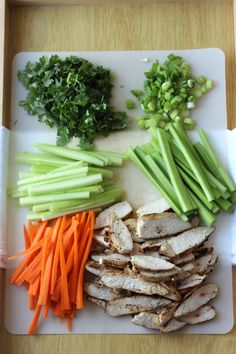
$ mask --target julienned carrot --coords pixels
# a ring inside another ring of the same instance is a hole
[[[11,278],[11,282],[20,285],[25,284],[28,292],[29,300],[29,309],[35,309],[35,314],[29,329],[29,333],[34,333],[36,330],[41,310],[44,306],[43,318],[47,317],[50,307],[54,315],[66,319],[68,330],[71,331],[71,321],[75,316],[77,308],[83,309],[83,278],[85,266],[91,246],[93,235],[95,214],[92,212],[83,212],[72,216],[67,216],[61,217],[45,222],[35,224],[29,223],[28,228],[24,227],[25,250],[8,259],[10,260],[22,256],[24,257],[14,272]]]
[[[90,213],[89,211],[89,216],[88,220],[90,221],[89,234],[89,235],[86,247],[81,264],[79,273],[77,289],[76,300],[77,309],[82,309],[83,307],[83,283],[84,271],[85,267],[89,254],[92,243],[94,228],[95,218],[95,214],[92,210]]]

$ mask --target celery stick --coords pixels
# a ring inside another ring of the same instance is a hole
[[[19,202],[21,206],[29,206],[37,204],[43,204],[56,201],[60,201],[78,199],[87,199],[91,196],[89,191],[83,191],[81,192],[72,192],[65,193],[44,195],[29,197],[20,198]]]
[[[100,159],[104,162],[104,166],[108,166],[109,165],[109,161],[108,157],[104,156],[100,155],[102,156],[99,155],[97,151],[87,151],[85,152],[91,156],[94,156]]]
[[[197,142],[193,144],[193,145],[196,151],[202,160],[208,170],[215,176],[219,179],[219,174],[208,153],[204,146],[199,142]],[[222,179],[221,182],[223,183]]]
[[[56,168],[50,171],[45,171],[45,173],[50,172],[55,172],[53,173],[66,171],[70,170],[75,169],[79,167],[85,167],[88,165],[82,161],[78,161],[76,162],[70,162],[67,164],[61,167]]]
[[[165,163],[167,172],[180,204],[181,208],[184,212],[194,209],[194,206],[189,198],[185,187],[181,177],[180,176],[172,155],[166,135],[165,131],[159,128],[157,128],[157,137],[159,144],[162,156]]]
[[[170,205],[173,210],[184,220],[187,221],[188,219],[182,212],[180,209],[173,200],[171,196],[169,196],[166,192],[156,180],[149,171],[140,160],[137,155],[132,149],[130,146],[126,151],[126,154],[130,159],[137,167],[143,171],[143,172],[148,178],[161,195],[165,198]]]
[[[205,226],[210,226],[214,224],[216,220],[216,216],[200,201],[194,193],[189,190],[189,192],[193,200],[198,207],[198,213],[203,224],[207,225]]]
[[[55,169],[57,169],[57,167],[48,165],[35,164],[35,163],[31,165],[31,171],[37,173],[46,173],[51,171]],[[63,165],[66,166],[68,165]]]
[[[58,167],[70,163],[71,160],[46,153],[39,153],[21,152],[17,152],[16,155],[15,159],[17,162],[31,165],[34,164],[41,164]]]
[[[82,175],[87,175],[89,170],[89,168],[87,167],[77,167],[79,168],[68,170],[69,171],[56,172],[52,171],[45,174],[33,177],[26,178],[18,181],[17,184],[19,186],[25,185],[42,182],[43,181],[53,181],[54,179],[61,178],[68,178],[72,176],[74,177]]]
[[[46,204],[41,204],[33,205],[32,208],[32,212],[35,213],[50,211],[50,203],[44,203]]]
[[[48,184],[40,185],[32,185],[28,188],[29,194],[29,195],[33,196],[34,195],[39,195],[47,193],[52,193],[56,191],[63,191],[74,188],[78,187],[87,186],[102,182],[103,179],[101,174],[96,174],[94,175],[93,175],[77,178],[72,179]]]
[[[199,185],[185,172],[180,168],[179,169],[180,175],[181,175],[185,182],[189,187],[198,197],[205,205],[208,209],[212,210],[214,213],[218,211],[220,209],[214,201],[210,202],[208,201]]]
[[[204,131],[202,129],[198,131],[198,133],[202,142],[202,143],[211,159],[212,163],[214,164],[216,169],[222,178],[229,190],[232,192],[236,191],[236,186],[234,182],[227,172],[223,165],[216,154],[211,145]]]
[[[29,178],[37,176],[41,176],[42,174],[37,173],[29,171],[20,171],[19,174],[19,179],[22,179]]]
[[[61,201],[49,203],[50,209],[48,209],[52,212],[62,210],[69,208],[80,207],[78,206],[83,205],[84,199],[83,201],[79,200],[67,200],[65,201]]]
[[[220,199],[217,199],[216,203],[225,211],[227,212],[228,211],[232,212],[231,211],[232,206],[233,206],[231,202],[222,198],[218,198]]]
[[[198,180],[198,181],[202,188],[208,200],[210,201],[214,200],[214,194],[212,190],[204,173],[198,164],[191,151],[188,147],[184,140],[181,139],[179,135],[175,129],[173,125],[169,125],[169,130],[179,146],[193,172],[194,172]]]
[[[67,193],[84,192],[90,192],[91,194],[96,193],[94,194],[100,193],[104,191],[104,189],[102,185],[90,185],[92,186],[88,186],[76,188],[69,189],[66,191]],[[103,185],[105,183],[104,181]]]
[[[96,154],[103,156],[106,156],[109,160],[111,157],[115,157],[123,160],[123,159],[127,158],[126,157],[124,153],[122,153],[111,151],[102,151],[98,150],[100,151],[96,151]]]
[[[101,168],[99,168],[89,167],[88,170],[89,175],[91,173],[93,174],[98,173],[102,174],[104,180],[108,179],[112,179],[113,178],[113,174],[114,174],[112,170]]]
[[[39,143],[34,145],[37,148],[42,151],[43,151],[54,154],[57,156],[60,156],[65,157],[72,160],[77,160],[89,163],[90,164],[100,166],[104,166],[104,161],[99,158],[90,154],[86,154],[88,153],[83,151],[72,149],[60,146],[56,146],[48,144],[41,144]]]

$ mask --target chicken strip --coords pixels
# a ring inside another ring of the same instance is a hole
[[[133,210],[130,204],[126,201],[122,202],[120,202],[111,206],[108,208],[104,210],[96,217],[95,226],[95,230],[104,228],[105,227],[109,225],[110,216],[113,212],[114,213],[119,217],[122,219],[128,216],[132,211]]]
[[[130,233],[128,229],[122,220],[114,213],[113,212],[110,216],[110,221],[109,225],[110,231],[110,237],[112,245],[119,253],[126,254],[132,252],[133,248],[133,241]]]

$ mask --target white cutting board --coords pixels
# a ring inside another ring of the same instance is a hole
[[[228,161],[226,105],[225,86],[225,62],[224,53],[217,48],[208,49],[173,51],[142,51],[120,52],[91,52],[57,53],[62,57],[72,54],[80,56],[93,62],[111,68],[116,78],[114,83],[113,98],[114,107],[121,110],[125,110],[125,100],[132,97],[130,90],[134,88],[142,89],[144,78],[143,73],[150,68],[151,63],[156,59],[163,61],[169,53],[179,54],[190,63],[194,75],[203,74],[214,81],[214,89],[207,94],[198,102],[198,106],[194,111],[192,116],[199,122],[199,126],[211,132],[211,136],[218,151],[227,165]],[[215,232],[210,241],[219,253],[219,260],[212,275],[209,276],[209,281],[216,282],[219,287],[219,297],[213,302],[217,312],[217,318],[208,323],[195,326],[189,326],[177,333],[219,334],[228,332],[232,329],[233,321],[232,278],[231,253],[231,235],[232,215],[221,215],[217,223]],[[19,53],[14,57],[12,72],[12,87],[11,120],[13,124],[10,139],[9,174],[9,185],[15,185],[19,168],[14,161],[15,151],[33,150],[32,144],[38,142],[56,143],[56,131],[40,123],[36,119],[28,117],[25,111],[18,106],[18,101],[25,97],[26,92],[17,79],[16,75],[18,70],[23,68],[28,60],[35,61],[43,54],[48,55],[53,53]],[[72,326],[72,333],[135,333],[144,334],[157,332],[130,324],[131,315],[120,318],[112,318],[105,314],[102,309],[92,304],[86,303],[85,308],[74,320]],[[26,289],[11,285],[7,282],[6,289],[5,324],[8,331],[17,334],[26,334],[34,313],[28,309]],[[150,183],[136,167],[130,163],[126,163],[124,168],[117,170],[117,183],[123,186],[126,191],[126,197],[135,208],[140,206],[145,202],[155,198],[156,192]],[[138,129],[134,118],[130,124],[129,128],[124,131],[112,134],[108,137],[97,139],[97,148],[118,151],[123,151],[129,145],[142,144],[150,138],[145,131]],[[16,207],[16,201],[9,200],[8,207],[8,254],[11,255],[23,249],[23,235],[22,230],[26,217],[26,210]],[[37,333],[41,334],[60,333],[67,333],[66,323],[50,314],[46,321],[41,321]],[[7,280],[10,274],[16,263],[8,263],[7,274]],[[141,112],[139,108],[128,112],[133,117]],[[142,58],[149,58],[147,63],[143,62]]]

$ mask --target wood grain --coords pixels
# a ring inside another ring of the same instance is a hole
[[[215,1],[159,3],[153,4],[128,4],[90,5],[59,7],[23,7],[11,8],[10,21],[10,60],[18,51],[28,51],[113,50],[158,49],[175,49],[213,47],[219,47],[224,50],[226,57],[227,85],[227,103],[229,127],[236,127],[235,84],[235,56],[233,6],[231,1]],[[0,339],[0,354],[55,354],[74,353],[93,354],[117,354],[121,353],[139,354],[147,352],[151,354],[182,353],[219,354],[223,353],[231,354],[235,353],[236,343],[236,327],[226,336],[207,336],[187,335],[183,336],[157,335],[92,335],[60,336],[56,335],[38,336],[10,336],[1,326]],[[0,271],[0,285],[4,283],[4,274]],[[234,286],[236,286],[236,269],[234,269]],[[236,306],[236,294],[234,294],[234,303]]]

